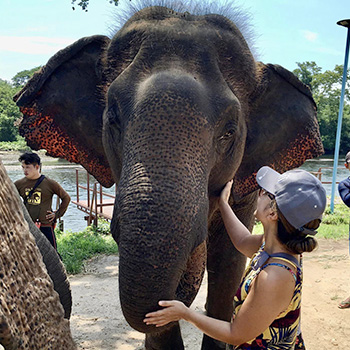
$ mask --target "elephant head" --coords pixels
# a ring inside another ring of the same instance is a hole
[[[227,181],[233,178],[232,204],[245,217],[245,224],[251,227],[254,202],[252,193],[258,188],[254,175],[261,166],[268,165],[281,172],[300,166],[307,159],[323,153],[316,116],[316,108],[310,92],[292,73],[279,66],[255,61],[243,36],[234,23],[222,15],[211,14],[193,15],[188,12],[178,12],[166,7],[147,7],[134,14],[111,40],[103,35],[84,38],[56,54],[31,80],[15,98],[23,114],[20,131],[33,149],[46,149],[49,155],[64,158],[81,164],[105,186],[118,185],[112,225],[112,233],[120,248],[120,297],[125,318],[134,328],[145,333],[156,333],[145,343],[148,348],[183,348],[178,335],[171,335],[172,347],[155,345],[165,331],[144,325],[143,318],[146,313],[157,308],[158,299],[177,298],[190,305],[198,291],[206,260],[206,241],[210,257],[217,256],[210,249],[216,249],[208,237],[208,222],[211,237],[223,237],[222,224],[212,225],[213,220],[221,220],[216,213],[215,199]],[[239,278],[244,264],[241,259],[235,273]],[[229,301],[223,309],[230,310]],[[222,254],[222,259],[230,254]]]

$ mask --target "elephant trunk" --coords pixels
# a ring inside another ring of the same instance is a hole
[[[123,164],[120,176],[112,226],[112,233],[119,245],[120,255],[119,279],[120,283],[120,300],[125,317],[132,327],[140,331],[148,333],[154,331],[143,323],[145,314],[158,308],[158,300],[177,298],[190,305],[198,291],[205,261],[205,251],[202,244],[207,236],[208,202],[208,180],[212,165],[214,128],[208,114],[211,109],[208,104],[209,98],[204,86],[188,74],[173,74],[162,72],[151,76],[136,87],[134,100],[129,102],[133,107],[122,134],[123,144],[121,157]],[[119,103],[119,110],[109,115],[113,116],[121,115],[129,95],[124,96],[118,77],[109,91],[118,91],[119,97],[125,103]],[[113,130],[112,124],[111,129],[105,128],[108,136]],[[108,113],[105,121],[109,122]]]
[[[203,245],[207,232],[208,201],[205,186],[200,190],[194,191],[193,185],[183,186],[180,192],[173,180],[164,176],[162,181],[150,183],[140,174],[138,179],[134,178],[119,186],[118,200],[116,209],[118,214],[118,241],[120,252],[119,279],[120,298],[123,311],[125,317],[132,327],[142,332],[150,332],[150,328],[143,323],[145,314],[158,308],[158,300],[180,299],[188,304],[192,302],[199,288],[205,264],[206,251]],[[187,191],[187,195],[182,194]]]

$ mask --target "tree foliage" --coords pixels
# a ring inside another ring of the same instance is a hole
[[[19,109],[13,100],[13,96],[21,89],[32,76],[40,67],[37,67],[30,70],[25,70],[18,73],[12,78],[12,84],[6,81],[0,79],[0,142],[9,142],[16,141],[19,137],[18,129],[15,125],[16,120],[22,117]]]
[[[72,7],[72,9],[75,10],[75,4],[81,7],[81,9],[87,12],[88,10],[89,0],[73,0],[71,1]],[[119,1],[120,0],[108,0],[110,4],[114,4],[116,6],[118,5]]]
[[[23,87],[27,82],[33,75],[36,71],[40,69],[41,65],[30,70],[24,70],[16,74],[12,79],[13,86],[17,88],[18,87]]]
[[[21,114],[18,108],[12,99],[14,94],[20,89],[14,87],[6,81],[1,80],[0,83],[0,141],[15,141],[18,135],[18,131],[14,124],[17,119],[21,117]]]
[[[321,68],[314,62],[305,62],[303,63],[297,63],[298,68],[292,72],[305,84],[309,86],[313,94],[314,99],[316,103],[321,136],[326,153],[333,153],[334,151],[338,120],[342,81],[343,71],[343,65],[336,65],[333,71],[327,70],[323,72]],[[350,75],[348,71],[345,93],[340,149],[341,153],[345,153],[350,150]]]

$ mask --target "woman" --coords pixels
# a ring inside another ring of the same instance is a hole
[[[193,324],[210,337],[234,345],[234,349],[295,349],[300,320],[301,287],[302,283],[301,253],[313,251],[317,244],[314,238],[326,205],[326,194],[321,182],[308,172],[301,170],[292,170],[281,175],[272,169],[265,166],[258,171],[256,179],[261,188],[255,213],[256,218],[263,224],[264,235],[251,235],[247,229],[237,218],[228,203],[232,184],[232,180],[224,187],[219,200],[219,206],[224,223],[232,242],[241,253],[252,259],[243,277],[234,301],[234,314],[231,322],[219,320],[197,313],[178,301],[160,301],[159,304],[163,309],[146,315],[144,322],[149,325],[163,326],[170,322],[183,319]]]

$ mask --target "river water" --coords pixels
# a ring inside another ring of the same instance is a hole
[[[68,193],[73,201],[77,201],[76,186],[76,169],[78,169],[79,175],[79,184],[86,187],[87,181],[87,176],[86,172],[81,166],[64,161],[45,156],[44,153],[39,153],[42,159],[43,165],[42,173],[48,177],[58,182]],[[63,218],[64,224],[64,230],[71,230],[75,232],[83,230],[88,225],[84,218],[87,214],[77,209],[76,205],[71,202]],[[316,172],[322,167],[322,182],[332,182],[332,176],[333,158],[329,156],[322,156],[322,157],[307,161],[301,168],[311,172]],[[0,156],[9,176],[12,181],[22,178],[23,174],[20,166],[17,160],[20,153],[9,153],[0,153]],[[344,155],[342,155],[338,164],[337,181],[340,181],[349,175],[349,171],[344,166]],[[79,194],[80,200],[87,200],[87,191],[80,189]],[[103,188],[103,193],[115,194],[115,186],[108,188]],[[331,184],[324,184],[328,196],[331,194]],[[90,176],[90,189],[95,180]],[[55,197],[53,207],[55,210]],[[337,190],[335,195],[338,196]]]

